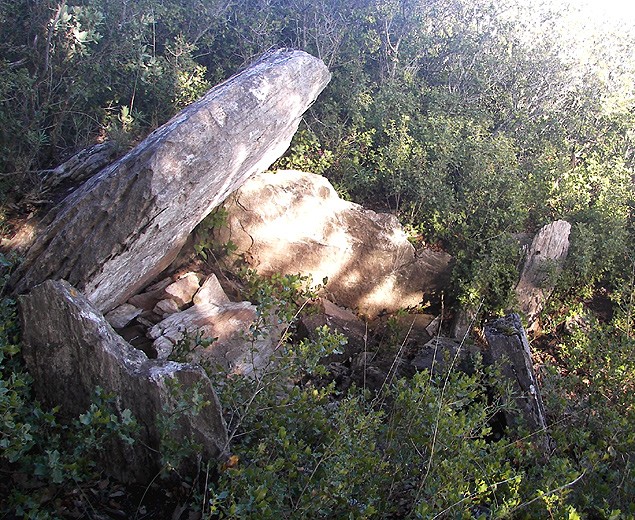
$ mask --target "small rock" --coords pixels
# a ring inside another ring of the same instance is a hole
[[[159,301],[167,297],[165,290],[173,281],[172,278],[168,277],[150,286],[143,292],[129,298],[128,303],[149,311],[151,311]]]
[[[425,329],[429,336],[432,338],[437,335],[440,329],[442,321],[442,317],[439,315],[434,318],[428,325]]]
[[[189,272],[177,279],[176,281],[164,289],[166,293],[171,299],[175,301],[179,308],[181,308],[193,301],[191,300],[200,288],[198,276],[194,272]]]
[[[213,274],[207,277],[196,293],[193,298],[193,302],[195,305],[200,304],[207,304],[205,303],[220,305],[231,302],[230,300],[224,291],[215,275]]]
[[[108,321],[113,328],[118,329],[124,328],[131,321],[143,312],[144,310],[127,303],[125,303],[114,309],[105,315],[106,320]]]
[[[473,346],[452,338],[448,338],[437,336],[424,345],[414,358],[411,363],[413,367],[420,371],[427,369],[436,374],[441,373],[452,367],[469,373],[471,369],[471,357],[478,352],[477,348]]]
[[[318,302],[316,312],[310,313],[306,316],[301,317],[301,323],[305,330],[306,335],[311,339],[317,339],[317,329],[326,325],[330,330],[344,335],[347,339],[347,344],[343,346],[341,354],[334,354],[328,357],[327,362],[345,361],[354,355],[364,350],[368,345],[368,331],[365,323],[351,311],[338,306],[328,300],[322,298]]]
[[[174,300],[170,299],[165,299],[158,302],[154,307],[153,312],[164,318],[169,315],[179,312],[179,306]]]

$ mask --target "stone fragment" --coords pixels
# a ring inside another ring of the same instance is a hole
[[[393,343],[404,343],[422,345],[428,342],[434,334],[430,334],[429,330],[434,330],[439,327],[433,323],[436,319],[435,315],[418,313],[416,314],[401,313],[390,317],[386,320],[387,332],[395,337],[392,340]]]
[[[264,322],[260,321],[255,306],[249,302],[229,303],[221,305],[209,304],[198,304],[178,313],[170,315],[147,332],[149,337],[155,340],[154,346],[160,357],[164,358],[170,355],[174,346],[181,341],[195,342],[197,338],[213,340],[210,346],[196,348],[192,353],[195,361],[204,360],[229,372],[248,375],[265,367],[268,363],[279,342],[284,325],[270,321]],[[258,324],[260,329],[254,333],[251,328]],[[167,340],[173,345],[170,350]]]
[[[411,363],[414,368],[421,371],[426,369],[435,374],[444,372],[451,368],[463,371],[469,374],[473,369],[473,364],[474,356],[480,352],[478,348],[471,344],[452,338],[448,338],[440,336],[436,336],[423,346],[416,354]]]
[[[196,273],[190,272],[181,276],[174,282],[165,288],[165,291],[169,298],[173,300],[177,305],[180,308],[192,302],[192,299],[200,287],[199,279]]]
[[[153,310],[154,313],[164,318],[169,315],[176,313],[180,311],[179,305],[175,301],[171,299],[165,299],[158,302],[155,306]]]
[[[112,441],[101,462],[102,467],[113,476],[126,482],[148,482],[156,476],[161,466],[161,446],[157,418],[162,414],[171,419],[170,429],[161,433],[171,437],[174,442],[182,443],[186,439],[191,439],[201,446],[200,454],[205,460],[220,457],[227,451],[228,438],[220,404],[209,379],[200,367],[163,360],[149,360],[145,354],[129,345],[113,329],[103,316],[83,295],[64,280],[44,282],[19,298],[23,336],[23,354],[34,383],[35,392],[46,404],[59,406],[61,415],[71,418],[87,411],[96,387],[116,396],[113,413],[121,416],[126,409],[130,410],[140,425],[139,438],[132,446],[120,441]],[[197,414],[176,413],[180,401],[186,400],[188,392],[194,387],[208,404]],[[195,471],[193,466],[181,471]]]
[[[144,310],[127,303],[119,306],[106,314],[105,318],[113,328],[120,329],[124,327],[143,312]]]
[[[173,281],[171,277],[167,277],[148,287],[142,292],[131,297],[127,302],[131,304],[151,312],[160,300],[165,299],[167,295],[164,289],[169,286]]]
[[[215,275],[213,274],[206,278],[193,298],[193,304],[213,304],[220,305],[231,302],[230,300],[224,291]]]
[[[262,275],[270,275],[274,273],[311,275],[314,284],[321,284],[324,278],[328,278],[326,293],[329,300],[372,318],[384,311],[392,312],[402,308],[416,307],[425,299],[431,299],[449,283],[452,258],[447,253],[430,249],[416,251],[394,215],[376,213],[341,199],[327,179],[318,175],[293,171],[259,174],[250,180],[229,199],[225,207],[228,212],[227,225],[218,230],[214,238],[220,243],[232,242],[237,248],[235,254]]]
[[[529,329],[532,329],[536,323],[546,301],[553,291],[557,277],[561,272],[568,253],[571,224],[563,220],[558,220],[541,228],[534,238],[530,247],[515,291],[519,304],[519,308],[526,317]]]
[[[429,336],[432,338],[438,334],[440,330],[442,322],[442,316],[440,315],[434,318],[425,329]]]
[[[66,279],[86,295],[100,311],[106,312],[123,303],[168,266],[175,259],[190,233],[199,222],[253,174],[267,169],[288,147],[303,114],[330,80],[330,73],[322,61],[301,51],[279,50],[268,54],[245,70],[217,86],[154,132],[127,154],[92,177],[70,195],[43,220],[41,233],[12,277],[10,284],[18,294],[48,279]]]
[[[474,325],[477,315],[476,309],[469,307],[460,307],[457,311],[452,322],[450,336],[455,339],[459,340],[463,340],[468,337],[472,327]]]
[[[341,354],[335,354],[329,357],[328,362],[339,362],[344,361],[368,348],[368,328],[366,323],[349,310],[342,308],[323,298],[320,298],[315,308],[306,315],[301,317],[301,324],[304,329],[305,334],[311,339],[317,339],[317,329],[326,325],[331,331],[341,333],[347,338],[347,344],[343,346]]]

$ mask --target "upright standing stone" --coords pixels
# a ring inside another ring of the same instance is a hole
[[[49,405],[59,406],[61,415],[74,418],[88,410],[95,387],[101,387],[106,393],[115,395],[114,412],[120,415],[128,408],[140,425],[137,441],[131,446],[122,441],[113,443],[101,464],[108,472],[125,481],[147,482],[156,475],[161,465],[161,435],[166,436],[179,443],[191,439],[200,445],[200,455],[208,459],[224,456],[228,447],[227,431],[220,404],[210,381],[203,369],[196,366],[164,360],[149,360],[147,356],[124,341],[87,299],[65,281],[48,281],[35,287],[29,294],[20,297],[23,338],[23,353],[38,396]],[[208,404],[195,413],[178,413],[179,401],[186,402],[193,388]],[[160,431],[157,420],[160,415],[174,419],[168,431]]]
[[[247,69],[214,88],[153,133],[126,155],[94,176],[65,200],[60,208],[47,216],[42,226],[44,230],[29,251],[25,260],[11,280],[11,285],[20,293],[47,279],[65,279],[87,296],[97,309],[106,312],[121,304],[166,268],[175,258],[190,232],[214,208],[253,174],[267,169],[288,147],[302,115],[328,83],[331,75],[322,61],[300,51],[283,50],[269,54]]]
[[[519,414],[509,412],[505,415],[508,425],[517,426],[523,423],[530,431],[543,451],[548,452],[550,444],[550,440],[546,432],[546,418],[540,390],[533,367],[532,357],[526,334],[518,314],[514,313],[486,324],[484,331],[489,348],[488,354],[493,362],[501,362],[503,376],[510,380]]]
[[[534,238],[527,255],[520,279],[515,289],[520,309],[526,317],[529,328],[533,327],[547,300],[554,288],[555,276],[561,272],[568,253],[571,224],[563,220],[558,220],[541,228]]]

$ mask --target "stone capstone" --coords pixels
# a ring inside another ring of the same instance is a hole
[[[164,360],[149,360],[145,354],[131,346],[119,336],[92,303],[66,281],[49,281],[34,287],[28,294],[19,297],[23,336],[23,354],[38,396],[49,405],[59,405],[61,414],[67,417],[75,417],[88,411],[96,386],[116,396],[114,414],[121,415],[128,408],[140,425],[139,437],[133,445],[115,441],[102,461],[103,468],[114,476],[124,481],[149,482],[160,470],[161,434],[169,436],[178,443],[190,438],[201,446],[201,455],[208,459],[222,457],[228,449],[227,431],[218,399],[209,379],[201,367]],[[187,399],[187,395],[194,387],[208,404],[195,414],[175,414],[179,400]],[[161,414],[174,420],[168,431],[159,432],[157,420]]]
[[[301,51],[281,50],[267,55],[240,73],[217,86],[154,132],[127,154],[92,177],[70,195],[43,220],[41,233],[29,250],[24,261],[11,278],[10,284],[17,293],[23,293],[47,279],[66,279],[89,299],[100,312],[105,313],[123,303],[171,264],[196,225],[249,177],[268,168],[288,147],[303,114],[330,80],[330,73],[322,61]]]
[[[237,248],[234,254],[263,276],[275,273],[311,275],[315,285],[327,278],[326,296],[337,304],[373,318],[383,311],[390,312],[409,307],[416,307],[426,298],[431,298],[448,284],[453,259],[447,253],[430,249],[415,250],[402,227],[393,215],[377,213],[341,199],[327,179],[318,175],[294,171],[263,172],[253,177],[229,198],[224,208],[228,211],[227,224],[214,232],[217,243],[232,242]]]

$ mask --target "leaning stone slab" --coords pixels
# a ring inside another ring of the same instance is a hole
[[[328,83],[331,75],[322,61],[301,51],[281,50],[267,55],[247,69],[212,89],[208,93],[151,134],[130,152],[92,177],[46,217],[42,224],[43,231],[30,249],[24,261],[10,281],[18,294],[48,279],[65,279],[87,296],[97,309],[104,313],[124,302],[167,267],[176,257],[191,231],[214,208],[253,174],[267,169],[288,147],[304,112]]]
[[[140,425],[139,438],[131,447],[122,442],[114,444],[102,462],[105,469],[114,476],[126,482],[147,482],[155,476],[160,467],[160,433],[157,427],[157,416],[174,412],[177,400],[194,387],[209,404],[196,415],[182,415],[167,433],[177,442],[190,438],[201,446],[201,455],[208,459],[223,456],[227,448],[227,431],[218,399],[209,379],[200,367],[163,360],[149,360],[146,355],[123,340],[85,297],[64,280],[48,281],[33,288],[30,293],[19,298],[23,333],[23,353],[39,397],[48,404],[60,406],[60,412],[66,417],[76,417],[89,408],[95,388],[99,386],[107,392],[116,395],[116,412],[120,414],[126,409],[130,410]]]
[[[532,433],[539,446],[548,454],[551,441],[546,432],[546,418],[540,390],[533,367],[532,357],[526,334],[518,314],[513,313],[485,325],[484,333],[489,347],[488,354],[491,362],[502,362],[502,374],[511,382],[518,413],[506,412],[507,424],[514,427],[522,424]]]

